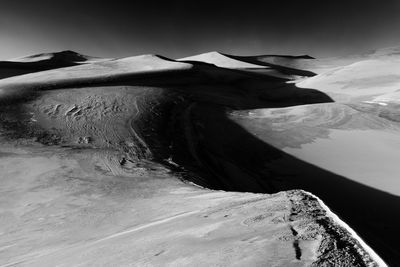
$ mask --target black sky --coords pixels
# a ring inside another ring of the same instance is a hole
[[[262,54],[308,54],[319,57],[350,54],[377,48],[400,45],[400,0],[340,0],[336,1],[310,0],[277,1],[271,0],[258,1],[244,0],[218,1],[150,1],[123,1],[113,0],[109,1],[41,0],[30,1],[12,0],[0,0],[0,60],[47,51],[74,50],[85,54],[109,57],[119,57],[149,53],[155,53],[174,58],[215,50],[241,55]]]

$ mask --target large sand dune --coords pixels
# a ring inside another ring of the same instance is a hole
[[[399,219],[394,210],[400,207],[396,159],[400,156],[397,149],[400,132],[396,88],[396,48],[351,58],[354,62],[311,58],[306,56],[265,56],[243,57],[213,52],[177,60],[155,55],[103,60],[67,53],[66,57],[77,65],[0,79],[0,233],[0,264],[33,266],[116,265],[161,266],[165,265],[238,266],[385,266],[384,261],[395,266],[400,260],[397,241]],[[21,64],[51,60],[55,55],[50,53],[19,59]],[[332,213],[324,202],[341,218]]]

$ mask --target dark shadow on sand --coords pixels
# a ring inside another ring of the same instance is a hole
[[[284,85],[286,91],[291,92],[279,101],[268,101],[268,96],[258,95],[259,101],[242,101],[241,106],[237,103],[228,107],[210,101],[199,101],[200,95],[194,95],[188,117],[184,123],[186,128],[186,139],[195,155],[191,152],[182,153],[182,146],[189,146],[181,141],[176,141],[177,147],[174,154],[174,161],[199,175],[192,178],[193,182],[209,188],[231,191],[266,193],[275,193],[283,190],[302,189],[311,192],[319,197],[340,217],[347,223],[391,266],[396,266],[400,264],[400,253],[398,241],[400,237],[400,217],[397,212],[400,208],[400,197],[388,193],[362,184],[303,161],[288,154],[259,139],[228,118],[227,110],[240,110],[314,103],[331,102],[330,98],[320,92],[312,92],[310,98],[310,91],[290,85]]]

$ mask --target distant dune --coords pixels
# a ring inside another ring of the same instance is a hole
[[[202,62],[212,64],[219,67],[234,69],[239,69],[242,71],[250,72],[288,79],[298,78],[300,76],[314,76],[315,74],[309,71],[297,69],[291,66],[296,60],[305,59],[311,59],[311,57],[305,56],[293,57],[287,56],[249,56],[251,57],[229,55],[217,52],[211,52],[180,59],[178,61],[191,62]],[[266,58],[270,59],[272,61],[278,61],[278,64],[270,63]],[[277,58],[284,59],[279,61]]]
[[[303,77],[309,77],[317,75],[311,71],[306,70],[304,67],[307,63],[312,63],[314,59],[308,55],[298,56],[274,55],[247,56],[239,56],[229,55],[229,57],[242,61],[251,63],[272,68],[277,70],[287,75]]]
[[[206,53],[193,56],[179,59],[181,61],[198,61],[213,64],[219,67],[228,68],[233,68],[237,69],[244,68],[262,68],[263,66],[261,65],[253,64],[231,58],[230,57],[218,52],[214,51],[212,52]]]
[[[35,55],[0,63],[0,204],[0,264],[6,266],[140,265],[259,266],[383,266],[400,264],[398,244],[400,218],[395,213],[400,206],[397,158],[400,136],[399,89],[400,49],[390,48],[360,55],[339,58],[317,59],[307,56],[272,55],[242,56],[211,52],[175,60],[159,55],[145,55],[116,59],[95,58],[70,51]]]
[[[84,64],[107,60],[109,59],[105,59],[99,58],[82,55],[72,51],[62,51],[60,52],[39,54],[35,55],[12,59],[5,61],[0,61],[0,79],[24,74],[59,68]]]
[[[33,55],[23,57],[15,58],[8,61],[15,62],[26,62],[24,63],[31,62],[40,62],[42,63],[47,62],[62,63],[60,62],[69,63],[76,63],[91,62],[107,60],[102,58],[89,56],[80,54],[73,51],[65,50],[67,51],[63,51],[51,53],[45,53]]]

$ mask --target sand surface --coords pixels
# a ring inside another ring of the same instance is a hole
[[[175,61],[155,54],[99,61],[86,56],[86,63],[0,79],[0,266],[116,266],[330,266],[385,266],[385,262],[394,265],[400,262],[397,240],[399,219],[394,210],[400,206],[396,163],[400,124],[396,94],[397,61],[392,50],[367,55],[365,59],[349,63],[342,60],[317,60],[307,57],[270,56],[242,57],[212,52]],[[55,54],[51,53],[21,59],[20,64],[51,60]]]
[[[319,139],[310,144],[302,145],[300,149],[294,148],[288,148],[283,150],[287,153],[323,168],[344,176],[348,177],[363,184],[373,187],[398,196],[400,195],[400,179],[398,179],[398,162],[400,143],[400,137],[398,133],[387,133],[374,130],[367,130],[363,131],[359,130],[352,131],[336,130],[331,130],[328,137],[323,139]]]

